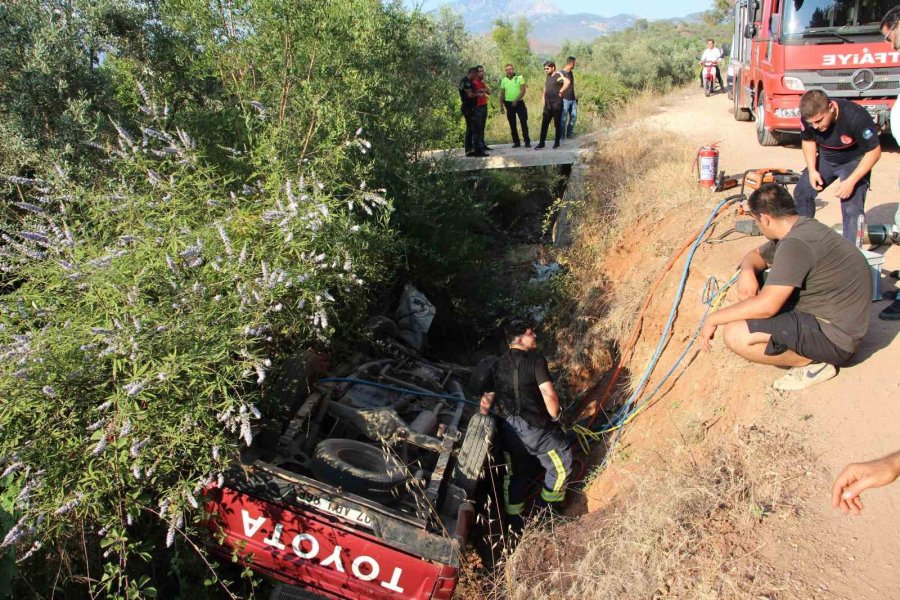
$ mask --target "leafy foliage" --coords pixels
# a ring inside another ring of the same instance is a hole
[[[503,20],[496,21],[491,36],[498,48],[500,53],[500,60],[502,64],[510,63],[526,68],[534,67],[534,59],[529,44],[528,37],[531,28],[529,23],[521,16],[514,24]]]
[[[410,157],[456,133],[454,101],[447,84],[460,67],[461,25],[375,0],[223,1],[42,0],[0,9],[0,67],[15,77],[0,81],[0,193],[4,198],[0,263],[6,288],[0,299],[0,442],[3,552],[14,550],[31,588],[50,591],[57,569],[65,563],[63,588],[128,598],[198,594],[219,597],[241,593],[220,574],[185,575],[186,570],[209,567],[189,538],[203,493],[254,435],[257,419],[269,410],[265,387],[282,360],[300,344],[324,349],[359,325],[379,287],[407,274],[439,286],[453,286],[452,272],[481,248],[458,243],[482,210],[465,192]]]

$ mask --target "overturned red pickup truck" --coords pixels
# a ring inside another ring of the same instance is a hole
[[[448,599],[456,586],[460,553],[475,519],[475,490],[484,470],[495,427],[492,418],[480,415],[463,389],[473,377],[472,369],[429,361],[392,338],[381,345],[388,357],[364,363],[342,378],[312,378],[311,355],[298,355],[287,362],[278,381],[281,397],[293,400],[288,412],[256,437],[222,487],[209,490],[209,524],[217,541],[212,550],[226,558],[235,554],[254,570],[303,589],[303,598]]]

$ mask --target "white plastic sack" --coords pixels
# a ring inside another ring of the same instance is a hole
[[[398,326],[400,338],[411,347],[420,351],[424,348],[426,338],[436,312],[435,308],[423,293],[419,292],[412,284],[405,284],[395,316],[395,320]]]

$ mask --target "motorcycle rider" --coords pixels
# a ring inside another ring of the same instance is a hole
[[[701,65],[706,62],[716,62],[715,70],[716,78],[720,87],[720,91],[725,89],[718,64],[722,56],[722,53],[720,49],[716,47],[713,39],[708,39],[706,48],[701,55],[700,62]],[[704,79],[705,67],[700,72],[700,87],[703,88],[704,84]]]

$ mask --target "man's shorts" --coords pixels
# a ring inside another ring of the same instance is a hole
[[[750,333],[763,332],[771,335],[765,351],[765,355],[774,356],[779,355],[789,350],[814,361],[839,366],[846,364],[854,354],[837,346],[823,333],[816,317],[807,313],[791,310],[779,314],[767,319],[748,319],[747,322]]]

